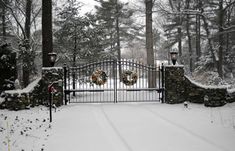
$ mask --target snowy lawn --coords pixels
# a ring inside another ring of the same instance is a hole
[[[42,106],[34,108],[28,110],[16,111],[0,110],[0,151],[33,151],[31,150],[40,151],[44,147],[48,137],[50,136],[51,125],[49,123],[48,115],[49,113],[47,108]]]
[[[70,150],[77,151],[164,151],[233,151],[235,147],[235,103],[229,104],[219,108],[207,108],[202,105],[194,104],[189,104],[189,108],[184,108],[182,104],[172,105],[156,103],[120,103],[116,104],[72,104],[59,108],[55,114],[53,111],[53,122],[50,127],[48,119],[48,110],[44,107],[39,107],[28,110],[15,112],[4,110],[0,110],[0,151],[7,151],[8,145],[8,140],[11,151],[66,151]]]

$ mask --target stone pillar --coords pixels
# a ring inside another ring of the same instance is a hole
[[[61,67],[46,67],[42,68],[42,83],[43,87],[42,92],[45,102],[43,103],[48,104],[49,104],[49,97],[48,86],[53,83],[54,83],[53,86],[54,87],[56,91],[53,95],[53,104],[55,104],[57,106],[63,105],[63,72],[63,68]]]
[[[184,95],[185,89],[183,85],[184,81],[184,66],[180,65],[168,65],[170,66],[165,66],[165,102],[170,104],[181,103],[185,101],[184,99]]]

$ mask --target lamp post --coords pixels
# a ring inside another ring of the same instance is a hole
[[[61,87],[62,85],[62,80],[57,80],[59,81],[55,81],[50,84],[49,84],[48,88],[49,94],[49,118],[51,123],[52,121],[52,108],[53,98],[53,94],[57,92],[57,91],[54,86],[54,85],[58,84],[57,85]]]
[[[56,84],[54,82],[48,86],[49,96],[49,118],[51,123],[52,121],[52,102],[53,100],[52,101],[53,97],[52,99],[53,95],[54,91],[55,93],[55,89],[53,85]]]
[[[51,65],[51,67],[53,67],[55,63],[57,58],[57,54],[52,52],[50,53],[48,53],[49,59],[49,61]]]
[[[52,83],[48,85],[49,99],[49,110],[50,108],[49,112],[50,122],[52,122],[52,108],[53,98],[53,94],[57,91],[54,87],[54,85],[58,83],[58,81],[56,81],[52,82]],[[55,63],[57,58],[57,54],[52,52],[50,53],[49,54],[48,52],[49,60],[51,67],[53,67]]]
[[[177,51],[171,51],[170,54],[173,65],[175,65],[177,60],[177,59],[178,55],[177,57],[178,53]]]

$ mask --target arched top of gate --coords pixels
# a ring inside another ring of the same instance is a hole
[[[124,66],[128,66],[136,68],[142,68],[148,70],[155,70],[159,68],[155,64],[154,66],[141,63],[142,62],[138,62],[131,60],[105,60],[103,61],[94,62],[90,63],[84,64],[74,67],[70,67],[70,69],[78,69],[78,68],[80,69],[87,68],[100,67],[105,65],[107,66],[111,66],[112,64],[114,67],[116,63],[117,67],[119,65]]]
[[[150,70],[156,70],[158,67],[155,65],[149,65],[139,62],[138,62],[131,60],[121,60],[117,61],[119,63],[117,64],[124,65],[138,68],[144,68]]]
[[[113,60],[106,60],[102,61],[89,63],[84,64],[76,66],[77,67],[70,67],[70,69],[83,69],[84,67],[84,69],[93,67],[97,67],[105,65],[112,65],[117,61]]]

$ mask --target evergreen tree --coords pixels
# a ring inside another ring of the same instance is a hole
[[[104,37],[103,38],[106,43],[104,43],[107,51],[111,54],[114,54],[111,56],[118,60],[121,60],[121,43],[125,41],[127,43],[132,40],[134,39],[135,33],[137,27],[135,25],[134,27],[134,22],[131,18],[134,12],[132,9],[128,9],[127,7],[127,3],[123,3],[117,0],[110,0],[106,1],[102,0],[95,0],[101,4],[94,7],[97,9],[96,14],[98,22],[98,23],[105,33]],[[122,75],[122,71],[120,63],[119,65],[119,77],[123,76]]]
[[[134,25],[134,21],[131,17],[133,16],[134,10],[129,8],[127,8],[128,3],[123,3],[117,0],[107,0],[109,1],[101,0],[96,0],[100,5],[95,6],[97,19],[100,26],[105,32],[104,39],[106,41],[105,46],[106,46],[106,50],[110,52],[115,54],[116,52],[117,59],[120,60],[121,58],[121,54],[120,50],[122,46],[120,45],[125,42],[123,41],[127,42],[134,39],[135,34],[134,33],[140,28]]]
[[[1,72],[0,81],[0,93],[5,90],[15,89],[14,88],[14,80],[15,80],[17,76],[16,71],[16,54],[13,50],[10,44],[6,43],[4,43],[0,45],[0,74]]]
[[[67,58],[63,58],[63,60],[69,60],[75,67],[77,60],[78,62],[78,58],[83,60],[90,61],[95,61],[99,59],[100,52],[104,50],[103,45],[103,36],[103,32],[99,25],[97,25],[95,16],[89,13],[84,16],[79,15],[79,11],[81,6],[79,2],[75,0],[71,1],[68,1],[63,7],[63,9],[58,9],[59,12],[57,16],[58,17],[55,23],[56,27],[55,38],[56,45],[60,48],[56,51],[60,51],[59,53],[61,53],[61,48],[62,49],[62,53],[66,53]]]

